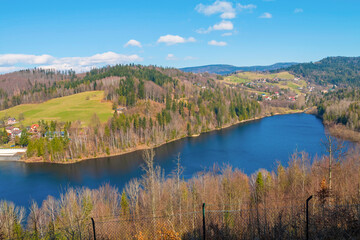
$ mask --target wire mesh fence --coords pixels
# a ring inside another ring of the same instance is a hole
[[[313,239],[360,239],[360,203],[355,205],[317,205],[309,206],[309,236]]]
[[[144,215],[132,213],[109,217],[97,217],[87,221],[82,221],[82,225],[67,226],[56,229],[52,232],[41,235],[39,239],[120,239],[132,239],[136,240],[145,239],[182,239],[186,240],[201,239],[314,239],[360,239],[360,204],[337,205],[327,204],[321,204],[315,200],[308,208],[308,219],[306,215],[306,204],[296,204],[288,206],[270,207],[265,204],[226,205],[222,208],[210,205],[203,207],[199,206],[198,211],[167,214],[156,212]]]
[[[249,208],[231,208],[218,210],[212,209],[195,212],[182,213],[164,216],[149,216],[141,218],[132,218],[122,219],[118,218],[108,219],[101,219],[95,220],[95,235],[90,237],[90,239],[130,239],[224,239],[306,239],[306,217],[305,204],[284,207],[270,208],[260,204]],[[360,205],[326,205],[311,205],[309,211],[309,233],[310,239],[360,239]]]
[[[150,216],[141,218],[113,219],[95,221],[95,232],[96,239],[201,239],[202,233],[202,213],[200,212],[192,212],[162,216]]]

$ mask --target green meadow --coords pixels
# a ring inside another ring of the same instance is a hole
[[[272,79],[277,78],[285,80],[292,80],[295,78],[294,75],[290,74],[289,72],[269,73],[249,72],[239,72],[239,73],[225,77],[225,80],[228,81],[232,82],[241,83],[249,82],[254,80],[263,79]]]
[[[91,117],[95,112],[103,123],[106,121],[113,115],[112,104],[109,102],[102,101],[104,95],[104,91],[91,91],[54,99],[38,104],[24,104],[16,106],[6,110],[0,111],[0,118],[9,117],[14,117],[18,120],[20,114],[23,113],[24,119],[21,123],[22,125],[27,126],[42,120],[48,121],[55,120],[64,122],[67,121],[73,121],[80,120],[83,125],[89,125]]]

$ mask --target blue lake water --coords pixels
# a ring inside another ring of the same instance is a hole
[[[261,120],[241,124],[225,129],[203,134],[196,138],[187,138],[164,145],[156,149],[156,162],[164,169],[166,174],[170,174],[175,165],[174,161],[177,154],[181,153],[181,161],[184,168],[184,177],[189,178],[194,174],[205,169],[210,169],[215,165],[221,166],[228,164],[250,174],[261,168],[269,170],[275,169],[277,160],[286,166],[290,155],[296,150],[308,152],[312,156],[325,154],[320,140],[325,138],[324,127],[319,119],[312,115],[304,114],[293,114],[291,115],[282,115],[265,118]],[[131,178],[140,177],[143,173],[141,167],[143,163],[141,151],[125,155],[108,158],[90,160],[68,165],[47,164],[43,163],[27,164],[20,162],[0,162],[0,199],[5,199],[26,207],[33,199],[40,204],[49,194],[57,197],[69,187],[83,187],[96,188],[105,183],[117,186],[120,190]]]

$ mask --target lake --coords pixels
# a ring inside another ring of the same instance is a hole
[[[325,138],[324,127],[319,119],[312,115],[302,114],[281,115],[241,124],[224,129],[203,134],[195,138],[187,138],[166,144],[156,149],[156,162],[164,169],[166,174],[170,174],[175,166],[174,160],[177,154],[181,153],[181,161],[184,168],[184,177],[188,178],[197,172],[211,168],[215,165],[221,166],[229,164],[244,171],[245,173],[250,174],[261,168],[272,170],[276,168],[277,160],[286,166],[290,155],[296,150],[308,152],[312,156],[325,154],[320,140]],[[50,164],[46,163],[28,164],[21,162],[0,162],[0,199],[5,199],[26,207],[33,199],[40,204],[49,194],[57,197],[69,187],[82,187],[96,188],[105,183],[117,186],[120,190],[131,178],[140,177],[143,173],[141,167],[143,163],[142,153],[140,151],[116,157],[89,160],[73,164],[66,165]]]

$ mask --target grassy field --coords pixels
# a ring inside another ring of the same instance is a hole
[[[40,120],[51,121],[49,120],[66,121],[72,121],[80,120],[85,125],[90,123],[91,116],[95,113],[97,114],[102,122],[108,121],[106,120],[113,115],[112,104],[109,102],[102,102],[104,91],[90,91],[60,98],[53,99],[43,103],[37,104],[25,104],[1,111],[0,112],[0,118],[7,117],[14,117],[18,119],[19,114],[23,113],[25,119],[21,123],[25,126],[31,125],[32,123],[36,123]]]
[[[225,77],[224,79],[227,83],[232,84],[243,83],[247,83],[260,79],[267,79],[271,80],[275,78],[278,78],[284,80],[277,83],[273,83],[269,82],[263,84],[270,86],[277,86],[282,89],[288,89],[292,90],[298,94],[301,94],[300,87],[305,88],[306,88],[307,85],[305,81],[303,80],[294,81],[295,76],[289,73],[290,72],[271,73],[273,74],[268,73],[248,72],[241,72],[236,74]]]
[[[287,80],[292,80],[296,77],[288,72],[272,73],[273,74],[267,73],[247,72],[241,72],[224,78],[227,81],[239,83],[243,83],[259,79],[272,79],[277,78]]]

